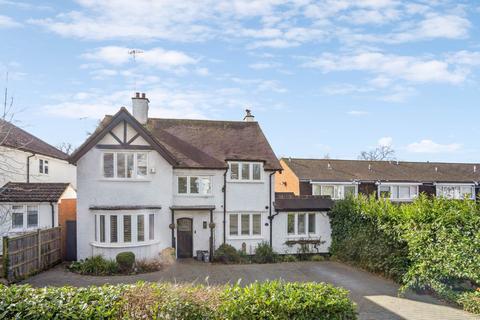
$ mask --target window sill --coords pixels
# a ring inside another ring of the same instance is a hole
[[[312,234],[291,235],[293,234],[287,235],[286,239],[296,239],[313,238],[318,238],[319,236],[318,234],[310,233]]]
[[[212,198],[214,197],[213,194],[202,195],[200,194],[175,194],[176,197],[185,198],[190,198],[188,197],[197,198]]]
[[[109,243],[92,242],[90,243],[93,247],[104,248],[129,248],[147,246],[158,244],[161,242],[159,241],[146,241],[148,242],[134,243],[113,243],[115,244]]]
[[[238,183],[255,184],[263,184],[266,182],[262,180],[227,180],[228,183]]]
[[[241,236],[235,237],[237,236],[232,237],[230,236],[226,239],[229,240],[264,240],[264,237],[260,235],[256,235],[254,236]]]
[[[100,181],[111,182],[150,182],[153,180],[151,179],[142,179],[118,178],[102,178],[98,180]]]

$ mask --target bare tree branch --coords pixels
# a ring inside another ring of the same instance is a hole
[[[357,159],[361,160],[380,161],[384,161],[395,160],[395,152],[392,148],[391,146],[381,146],[369,151],[362,151]]]

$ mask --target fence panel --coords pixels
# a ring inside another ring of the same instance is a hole
[[[8,237],[3,237],[3,273],[5,278],[9,281],[13,281],[25,278],[32,274],[48,268],[60,262],[62,258],[61,249],[61,227],[54,227],[54,228],[39,230],[16,236]]]

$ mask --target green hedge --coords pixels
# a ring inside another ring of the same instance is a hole
[[[337,202],[330,214],[332,233],[331,253],[339,259],[354,264],[371,271],[383,274],[396,280],[402,284],[402,291],[410,288],[431,291],[448,300],[456,302],[466,307],[466,298],[480,286],[480,207],[478,203],[468,200],[451,200],[440,198],[429,198],[423,195],[412,203],[404,204],[394,204],[387,200],[361,196]]]
[[[288,283],[277,281],[256,283],[243,287],[237,286],[208,286],[161,283],[94,287],[82,288],[65,287],[59,288],[34,288],[26,285],[6,287],[0,285],[0,318],[5,319],[190,319],[330,319],[356,319],[355,305],[348,299],[348,291],[321,283]]]

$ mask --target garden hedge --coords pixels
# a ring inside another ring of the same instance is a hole
[[[27,285],[0,286],[0,318],[5,319],[176,319],[294,319],[334,319],[343,320],[356,319],[355,306],[348,297],[348,291],[321,283],[291,283],[272,281],[273,282],[255,283],[242,287],[238,285],[232,286],[218,286],[184,285],[164,283],[138,283],[134,285],[124,285],[81,288],[63,287],[33,288]]]
[[[383,274],[401,283],[403,291],[410,288],[432,292],[445,299],[462,305],[465,309],[479,313],[480,305],[478,292],[480,285],[480,204],[470,200],[452,200],[441,198],[430,198],[422,195],[412,203],[398,204],[383,199],[361,196],[337,202],[329,215],[332,229],[332,244],[330,250],[334,257],[361,267],[370,271]]]

